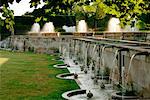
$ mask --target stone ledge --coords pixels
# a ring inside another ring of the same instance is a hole
[[[80,89],[76,89],[78,90],[73,90],[63,93],[62,96],[64,99],[70,100],[71,97],[79,94],[86,94],[86,90]]]
[[[61,74],[58,74],[56,77],[60,79],[65,79],[69,80],[74,79],[74,73],[65,73]],[[72,78],[65,78],[68,76],[72,76]]]

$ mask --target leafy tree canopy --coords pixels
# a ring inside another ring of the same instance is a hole
[[[36,22],[43,21],[47,21],[49,18],[49,16],[64,15],[73,15],[73,13],[72,9],[74,4],[80,0],[56,0],[58,1],[54,0],[42,0],[46,3],[45,4],[42,8],[36,9],[31,13],[29,13],[37,18],[36,21]],[[36,3],[32,1],[31,2],[31,7],[36,7],[38,4],[38,2]]]
[[[14,24],[14,20],[13,11],[9,9],[9,8],[4,5],[0,8],[2,16],[0,18],[0,26],[5,26],[7,30],[8,28],[9,32],[10,30],[13,35],[14,32],[14,27],[13,27],[15,23]]]
[[[92,1],[87,0],[86,2],[83,0],[79,2],[75,5],[74,10],[74,12],[76,16],[83,16],[87,18],[88,17],[94,16],[93,17],[93,18],[98,19],[102,19],[105,15],[104,9],[106,9],[102,7],[104,7],[104,4],[102,0],[98,2],[96,1],[94,1],[90,0]]]
[[[43,21],[47,21],[47,15],[53,15],[51,16],[60,15],[74,15],[79,16],[77,15],[82,15],[86,18],[88,18],[90,16],[94,16],[94,18],[99,19],[103,18],[105,15],[106,14],[114,15],[120,19],[121,21],[121,25],[123,26],[130,23],[130,21],[134,18],[139,18],[140,15],[144,13],[146,13],[145,14],[150,12],[150,4],[149,0],[41,0],[46,3],[45,4],[41,9],[36,10],[31,14],[34,15],[36,18],[37,16],[36,22]],[[14,28],[12,27],[14,23],[14,22],[9,20],[13,20],[13,12],[9,9],[8,4],[8,3],[12,3],[14,0],[0,0],[0,12],[2,13],[3,17],[4,18],[0,18],[0,21],[3,23],[1,24],[2,26],[4,22],[5,23],[8,25],[5,27],[10,28]],[[40,0],[31,0],[30,3],[31,3],[30,7],[34,7],[36,8],[39,3],[40,5]],[[16,0],[16,2],[20,2],[22,0]],[[8,19],[7,20],[7,21],[4,20]]]
[[[108,0],[105,0],[104,2],[105,4],[105,8],[104,6],[105,13],[109,14],[114,15],[119,18],[120,18],[121,22],[122,27],[123,26],[130,23],[130,21],[134,19],[135,18],[137,18],[138,20],[139,16],[141,16],[142,13],[149,13],[150,11],[150,4],[149,0],[110,0],[112,1]],[[101,0],[96,0],[99,1]]]

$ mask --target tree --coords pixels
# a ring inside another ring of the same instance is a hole
[[[14,27],[13,27],[15,23],[14,22],[14,15],[12,10],[10,10],[8,3],[11,3],[12,4],[14,0],[0,0],[0,14],[1,12],[2,16],[0,16],[0,27],[6,27],[6,29],[7,29],[12,33],[10,34],[14,34]],[[16,2],[20,2],[22,0],[16,0]]]
[[[32,14],[36,17],[38,18],[34,21],[38,22],[42,20],[43,21],[47,21],[48,17],[48,16],[52,15],[50,16],[61,15],[70,15],[72,14],[72,10],[71,10],[74,3],[80,0],[42,0],[42,1],[46,3],[45,4],[41,9],[36,10],[32,13],[30,14]],[[8,3],[11,3],[12,4],[14,0],[1,0],[0,3],[0,12],[2,13],[2,17],[0,17],[0,22],[3,24],[0,24],[2,26],[7,26],[5,27],[13,32],[14,29],[13,28],[14,22],[13,11],[10,10],[9,7]],[[40,5],[40,2],[41,0],[31,0],[30,3],[31,3],[30,7],[34,7],[36,8],[39,3]],[[16,0],[17,4],[18,3],[22,0]]]
[[[41,21],[39,20],[47,21],[47,17],[45,16],[50,15],[54,16],[57,15],[82,15],[85,17],[94,16],[94,18],[99,19],[103,18],[105,15],[106,14],[114,15],[120,19],[121,21],[121,25],[123,26],[127,24],[130,24],[130,22],[134,17],[139,18],[140,15],[144,13],[144,14],[148,14],[146,13],[150,12],[150,4],[149,0],[41,0],[46,3],[45,4],[42,9],[39,9],[40,13],[36,14],[33,13],[35,17],[37,17],[36,22]],[[13,18],[13,12],[9,9],[8,4],[9,3],[11,3],[15,0],[0,0],[0,12],[3,13],[3,17],[3,19],[1,16],[0,20],[2,23],[6,23],[6,27],[9,28],[13,28],[12,26],[14,25]],[[30,3],[31,3],[31,7],[35,7],[36,8],[39,3],[40,5],[40,0],[31,0]],[[15,1],[19,2],[22,0],[17,0]],[[5,22],[6,18],[8,20]],[[71,10],[74,9],[75,7],[75,10]],[[8,15],[4,16],[6,14]],[[13,21],[10,21],[11,19]],[[0,24],[0,25],[4,25],[2,24]],[[9,20],[9,23],[6,22],[8,22]]]
[[[89,24],[90,22],[90,27],[93,27],[93,25],[95,29],[97,26],[97,21],[100,19],[104,18],[105,16],[103,5],[103,1],[101,0],[101,2],[98,2],[90,0],[80,0],[80,2],[76,3],[73,8],[73,10],[77,20],[82,20],[82,19],[86,20]],[[91,21],[93,22],[91,25]]]
[[[31,13],[33,16],[37,17],[36,22],[43,21],[47,21],[49,17],[49,16],[64,15],[73,15],[73,13],[72,8],[75,3],[81,0],[42,0],[46,3],[45,4],[42,8],[37,9]],[[38,4],[38,2],[35,3],[33,0],[31,0],[31,7],[36,7]]]
[[[121,21],[121,26],[123,26],[127,24],[130,24],[130,21],[134,19],[135,18],[137,18],[138,19],[141,14],[150,12],[150,4],[149,0],[110,0],[112,1],[108,0],[106,0],[104,1],[105,5],[105,13],[109,14],[114,15],[120,19]],[[98,1],[100,0],[96,0]]]
[[[80,3],[79,2],[77,6],[76,4],[76,9],[75,11],[76,15],[82,18],[88,15],[89,16],[95,16],[92,18],[99,19],[103,18],[106,14],[111,15],[113,15],[119,18],[121,22],[121,26],[123,27],[127,24],[132,24],[130,23],[135,17],[138,20],[142,14],[146,14],[150,12],[150,4],[149,0],[90,0],[91,2],[92,3],[88,3],[83,0],[81,0]],[[89,1],[89,0],[85,0],[87,1]]]
[[[11,33],[13,36],[14,33],[14,27],[13,27],[15,23],[14,24],[14,20],[13,11],[9,9],[9,8],[5,6],[5,4],[1,7],[2,17],[0,17],[0,26],[3,26],[1,27],[5,26],[7,30],[8,29]]]

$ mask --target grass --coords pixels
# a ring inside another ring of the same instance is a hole
[[[73,80],[64,80],[56,78],[56,75],[61,73],[65,73],[69,71],[66,69],[58,69],[53,67],[54,64],[62,63],[64,62],[57,62],[50,59],[52,59],[56,57],[57,56],[52,56],[44,54],[35,54],[27,52],[25,53],[21,53],[4,51],[0,51],[0,100],[63,100],[63,98],[61,96],[62,93],[68,91],[68,90],[77,89],[79,88],[75,81]]]

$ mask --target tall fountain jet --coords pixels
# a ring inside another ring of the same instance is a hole
[[[55,28],[53,24],[53,22],[49,22],[45,23],[45,24],[42,29],[40,33],[41,33],[41,36],[59,36],[59,33],[57,32],[55,32]]]
[[[39,34],[40,30],[40,26],[39,23],[34,23],[31,28],[31,30],[27,33],[30,35],[34,35],[37,34],[35,35]]]
[[[55,32],[55,28],[54,27],[53,22],[49,22],[45,23],[45,24],[42,29],[41,32],[42,33],[54,33]]]
[[[85,20],[80,20],[77,27],[77,32],[84,33],[88,31],[87,28],[87,22],[86,24]]]
[[[120,20],[117,18],[113,17],[109,20],[108,25],[108,32],[121,32],[121,28],[119,24],[120,24]]]
[[[138,27],[136,27],[137,22],[136,18],[133,18],[133,21],[132,19],[130,25],[126,25],[124,31],[131,32],[135,32],[139,31]]]

